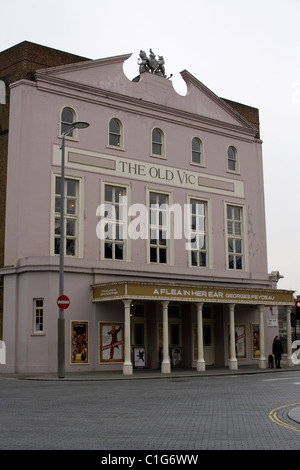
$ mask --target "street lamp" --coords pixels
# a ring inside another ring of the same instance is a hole
[[[76,121],[70,124],[70,128],[62,134],[62,143],[61,148],[62,152],[61,165],[61,196],[60,219],[60,257],[59,280],[59,296],[64,295],[64,181],[65,159],[65,137],[75,129],[82,129],[88,127],[90,123],[83,121]],[[64,312],[62,308],[59,308],[58,329],[58,378],[64,378],[65,372],[65,325]]]

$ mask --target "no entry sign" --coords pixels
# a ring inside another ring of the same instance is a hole
[[[57,300],[57,304],[60,309],[65,309],[69,307],[70,303],[70,299],[65,295],[60,295]]]

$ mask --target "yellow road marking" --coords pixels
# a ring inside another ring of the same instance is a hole
[[[278,417],[278,410],[282,410],[281,409],[294,406],[299,405],[299,403],[294,403],[296,404],[292,404],[284,405],[273,410],[269,413],[269,418],[275,423],[289,429],[293,430],[297,432],[300,432],[300,429],[283,421]]]

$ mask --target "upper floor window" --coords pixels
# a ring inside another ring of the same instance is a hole
[[[123,143],[122,138],[123,140],[122,123],[118,119],[114,118],[112,118],[109,122],[109,144],[110,146],[119,147],[119,148],[123,147]]]
[[[169,246],[169,215],[168,206],[169,200],[168,195],[159,193],[149,192],[150,220],[149,259],[151,263],[168,264],[169,262],[168,258]]]
[[[195,164],[203,164],[203,160],[202,143],[200,139],[195,137],[195,138],[192,139],[191,158],[191,162]]]
[[[104,193],[105,212],[104,214],[105,218],[104,233],[104,259],[120,260],[125,260],[126,222],[126,188],[105,184]]]
[[[153,156],[157,156],[164,157],[165,155],[164,139],[164,135],[162,131],[158,128],[154,128],[152,131],[152,154]]]
[[[64,180],[64,226],[64,256],[72,256],[79,257],[79,242],[78,244],[79,231],[79,181],[68,178]],[[54,254],[60,254],[60,241],[61,225],[60,220],[61,212],[61,184],[62,182],[60,177],[56,177],[55,182],[55,209],[54,220],[55,218],[54,227]]]
[[[227,264],[229,269],[238,270],[244,270],[244,242],[243,215],[243,208],[238,206],[227,205],[227,250],[228,262]]]
[[[227,170],[230,171],[234,172],[238,172],[238,164],[237,151],[235,147],[231,146],[228,148],[227,155]]]
[[[72,126],[71,126],[74,121],[76,121],[76,115],[75,111],[71,108],[70,107],[66,107],[62,109],[61,116],[61,135],[71,129]],[[75,128],[68,134],[68,137],[74,137]]]
[[[190,216],[189,229],[189,252],[190,258],[189,262],[190,266],[208,267],[208,242],[207,237],[208,233],[207,212],[207,203],[208,202],[194,199],[191,199],[189,207],[190,211],[189,218]]]

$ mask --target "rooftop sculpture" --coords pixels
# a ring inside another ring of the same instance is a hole
[[[140,52],[138,62],[140,74],[146,72],[147,72],[161,76],[165,78],[168,78],[165,74],[164,60],[163,56],[158,56],[158,59],[156,59],[156,54],[150,48],[149,53],[149,59],[147,56],[145,52],[146,51],[140,50]]]

